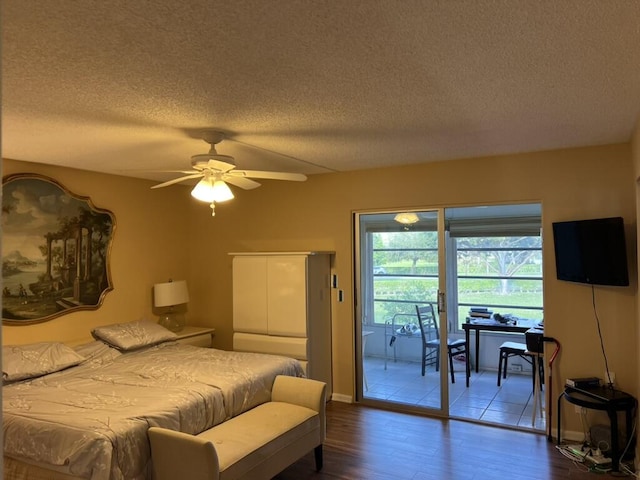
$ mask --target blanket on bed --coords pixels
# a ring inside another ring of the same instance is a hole
[[[276,375],[304,376],[299,362],[290,358],[260,354],[232,352],[196,347],[171,342],[137,351],[94,359],[60,372],[3,387],[3,422],[5,455],[22,460],[61,467],[75,476],[95,480],[134,480],[151,478],[150,457],[147,430],[152,425],[191,433],[198,433],[270,399],[271,386]]]

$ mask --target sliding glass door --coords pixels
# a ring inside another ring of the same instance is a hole
[[[423,210],[418,211],[361,213],[355,214],[357,314],[358,362],[358,400],[373,403],[392,403],[406,410],[428,409],[446,415],[447,396],[446,383],[449,376],[446,351],[437,347],[439,338],[446,338],[448,329],[446,312],[444,306],[445,279],[443,275],[444,255],[441,247],[444,243],[442,210]],[[431,316],[432,311],[438,330],[434,330],[434,323],[425,321],[424,315]],[[464,371],[456,372],[461,383],[465,382]],[[419,318],[418,309],[426,313]]]
[[[354,215],[356,286],[356,397],[363,403],[378,404],[400,410],[414,410],[535,430],[544,430],[544,423],[531,417],[531,366],[522,362],[510,362],[508,376],[497,385],[498,349],[504,341],[524,342],[524,337],[498,331],[485,332],[481,338],[472,333],[462,351],[451,353],[434,339],[447,339],[464,344],[467,339],[465,327],[473,309],[499,315],[495,317],[542,324],[543,315],[541,217],[541,205],[537,203],[459,207],[405,211],[358,213]],[[418,309],[433,311],[438,329],[421,330]],[[468,383],[466,375],[467,360],[471,368]]]

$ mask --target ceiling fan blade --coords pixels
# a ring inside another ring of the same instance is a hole
[[[192,169],[188,170],[178,170],[172,169],[174,170],[144,169],[127,169],[121,171],[128,173],[147,174],[154,173],[152,174],[159,173],[172,173],[193,174],[198,172]]]
[[[193,174],[177,178],[160,184],[155,185],[151,187],[152,189],[165,187],[168,186],[179,183],[186,180],[203,177],[205,175],[202,173],[197,173]]]
[[[218,158],[213,158],[209,159],[207,166],[208,168],[212,168],[220,171],[224,173],[234,169],[236,167],[234,163],[233,157],[227,156],[217,155]]]
[[[192,168],[199,170],[210,169],[222,172],[226,172],[235,168],[235,165],[233,157],[221,155],[202,154],[192,156],[191,158]]]
[[[261,184],[245,177],[239,176],[232,176],[227,173],[223,176],[223,180],[226,182],[246,190],[254,189],[260,186]]]
[[[271,179],[276,180],[299,181],[304,181],[308,178],[304,174],[281,172],[262,171],[252,170],[234,170],[228,173],[228,175],[236,177],[253,178]]]

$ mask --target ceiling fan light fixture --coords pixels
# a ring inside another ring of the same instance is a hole
[[[213,201],[218,202],[222,202],[230,200],[234,198],[234,196],[231,190],[227,184],[224,181],[218,180],[213,183]]]
[[[404,225],[410,225],[418,222],[420,217],[414,212],[402,212],[395,215],[394,219],[395,221]]]
[[[191,195],[198,200],[209,203],[218,202],[218,203],[230,200],[234,198],[234,196],[231,190],[225,182],[221,180],[217,180],[213,181],[209,178],[203,178],[194,188],[191,192]]]
[[[150,187],[154,189],[166,187],[189,180],[200,179],[190,194],[199,201],[209,203],[212,211],[212,216],[215,216],[215,204],[233,199],[234,195],[227,182],[241,189],[250,190],[259,187],[260,183],[254,180],[256,178],[274,180],[303,181],[307,179],[306,175],[299,173],[294,173],[252,170],[237,170],[233,157],[217,153],[215,146],[225,138],[224,134],[215,130],[203,130],[201,134],[202,139],[211,145],[209,153],[191,156],[191,170],[180,172],[184,175]]]

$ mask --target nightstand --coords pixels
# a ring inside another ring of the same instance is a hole
[[[177,340],[179,343],[209,348],[213,346],[213,340],[215,333],[215,329],[211,328],[190,326],[185,326],[183,330],[176,332]]]

